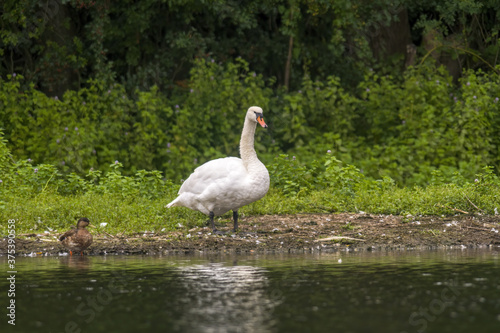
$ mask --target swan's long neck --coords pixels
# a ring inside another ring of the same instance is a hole
[[[256,163],[260,163],[254,148],[254,137],[257,123],[250,120],[246,118],[245,120],[243,129],[240,141],[240,155],[244,165],[248,170],[251,165]]]

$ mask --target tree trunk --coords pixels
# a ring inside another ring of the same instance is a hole
[[[291,68],[291,64],[293,45],[293,36],[290,36],[289,42],[289,46],[287,59],[286,63],[284,79],[284,85],[288,90],[290,77]]]

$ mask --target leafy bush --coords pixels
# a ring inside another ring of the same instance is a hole
[[[357,166],[363,174],[373,179],[391,178],[401,185],[428,185],[437,169],[442,175],[444,182],[451,182],[457,174],[470,180],[480,171],[481,166],[488,165],[499,166],[499,136],[494,134],[499,132],[499,76],[493,73],[489,74],[478,71],[467,71],[457,87],[442,66],[437,72],[431,63],[408,70],[402,80],[368,71],[364,81],[359,84],[358,97],[341,89],[327,92],[334,85],[323,91],[317,87],[283,96],[284,119],[288,119],[288,125],[275,131],[283,136],[278,139],[284,151],[295,156],[312,168],[311,162],[330,150],[343,161]],[[310,86],[310,79],[304,78],[305,86]],[[315,116],[318,121],[312,123]]]
[[[178,186],[173,185],[171,181],[163,179],[161,172],[155,171],[138,170],[134,176],[123,176],[120,170],[124,165],[117,161],[109,166],[110,170],[103,175],[101,171],[90,169],[84,178],[75,173],[64,175],[52,164],[41,164],[34,166],[31,160],[24,160],[16,162],[9,166],[10,161],[2,160],[0,167],[2,171],[0,185],[0,194],[7,196],[14,196],[18,198],[31,198],[46,193],[57,193],[61,195],[77,195],[90,194],[111,195],[122,198],[139,197],[152,200],[173,193],[178,190]]]
[[[400,183],[413,184],[424,184],[430,179],[433,170],[440,169],[449,181],[456,170],[469,179],[479,172],[480,167],[489,164],[498,165],[498,147],[491,143],[498,140],[492,132],[500,130],[493,114],[499,114],[498,103],[497,75],[487,75],[480,72],[467,72],[461,80],[461,85],[458,90],[452,83],[451,77],[442,68],[436,73],[428,66],[421,67],[408,71],[403,82],[396,85],[395,80],[388,77],[379,78],[374,74],[360,86],[364,91],[363,95],[365,99],[360,100],[359,107],[363,113],[361,117],[369,124],[368,130],[361,134],[364,144],[354,160],[358,160],[361,168],[369,175],[388,175]]]
[[[14,163],[10,160],[1,159],[0,167],[3,171],[0,184],[0,219],[4,220],[14,218],[18,220],[17,228],[19,233],[63,230],[79,216],[87,216],[97,223],[105,222],[110,225],[104,228],[106,232],[131,234],[148,230],[160,232],[201,226],[207,220],[203,214],[184,208],[165,209],[165,204],[174,198],[179,187],[163,179],[159,171],[137,171],[134,176],[123,176],[121,163],[117,161],[111,165],[106,173],[91,169],[85,177],[72,173],[63,176],[55,166],[49,164],[33,165],[31,161],[25,160]],[[319,212],[365,212],[387,214],[454,214],[457,210],[475,213],[497,214],[500,207],[500,179],[493,171],[493,167],[485,167],[472,182],[457,174],[453,183],[444,183],[443,174],[437,169],[433,174],[433,183],[426,187],[397,187],[393,180],[387,177],[377,181],[365,176],[355,166],[343,163],[330,152],[309,166],[300,165],[297,160],[284,155],[277,157],[269,169],[272,182],[270,190],[266,197],[241,209],[241,214],[271,214]],[[7,233],[6,225],[0,225],[0,233]],[[9,155],[8,151],[0,145],[0,150]]]
[[[315,170],[299,164],[295,157],[289,158],[289,156],[283,154],[275,158],[274,162],[268,167],[270,175],[272,187],[279,189],[281,189],[286,196],[297,196],[300,194],[309,193],[319,182],[314,178]]]
[[[144,92],[136,92],[135,99],[128,98],[122,85],[115,84],[109,87],[100,81],[91,81],[89,87],[76,91],[69,91],[61,98],[49,98],[32,87],[25,91],[20,90],[21,75],[9,77],[9,81],[0,80],[0,101],[3,111],[0,115],[0,128],[4,126],[13,156],[56,165],[65,173],[74,172],[83,175],[91,168],[107,170],[111,161],[118,160],[126,166],[126,173],[132,173],[141,169],[162,169],[167,177],[178,180],[186,176],[200,163],[218,156],[237,154],[245,109],[252,105],[260,105],[265,109],[269,104],[271,90],[265,87],[262,77],[248,71],[248,64],[242,60],[224,67],[209,60],[199,60],[192,73],[193,79],[190,92],[185,92],[177,98],[179,104],[174,105],[162,95],[156,87]],[[259,142],[264,133],[258,132],[257,146],[263,147]]]
[[[450,182],[457,173],[469,180],[485,165],[493,165],[497,171],[500,164],[499,109],[500,84],[498,74],[472,70],[465,73],[457,87],[442,66],[437,72],[432,64],[425,64],[407,71],[402,79],[369,71],[355,93],[341,88],[338,78],[330,77],[327,82],[313,81],[306,75],[300,91],[279,90],[276,96],[269,87],[273,83],[264,81],[261,75],[251,71],[244,60],[221,65],[209,58],[197,60],[188,89],[179,89],[175,101],[169,99],[156,87],[128,97],[123,86],[116,84],[108,86],[101,81],[91,80],[89,88],[67,92],[61,99],[48,97],[33,88],[23,91],[20,86],[21,76],[10,76],[5,80],[0,79],[0,123],[14,157],[55,165],[64,174],[75,173],[83,177],[90,168],[108,172],[110,163],[116,160],[123,164],[124,175],[133,175],[139,170],[161,170],[166,178],[176,181],[187,177],[197,165],[215,158],[229,155],[237,156],[244,112],[251,105],[262,106],[270,129],[256,131],[256,150],[265,164],[270,165],[274,157],[283,153],[296,156],[303,165],[314,171],[313,162],[321,160],[328,149],[345,163],[354,165],[367,177],[374,179],[392,178],[399,185],[428,185],[436,170],[440,171],[445,182]],[[297,179],[294,192],[301,191],[302,183]],[[294,172],[302,173],[299,164]]]
[[[313,82],[307,74],[303,79],[301,89],[296,92],[282,93],[282,111],[273,115],[277,124],[275,133],[280,139],[281,146],[284,151],[295,148],[311,151],[316,155],[323,154],[329,149],[334,142],[339,145],[353,138],[354,125],[357,117],[353,110],[353,106],[357,99],[342,88],[338,77],[329,77],[326,82],[317,81]],[[311,144],[311,139],[316,140],[315,144]],[[318,144],[325,139],[326,143]]]

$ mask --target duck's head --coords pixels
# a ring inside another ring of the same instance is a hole
[[[246,117],[252,121],[259,123],[262,127],[266,128],[268,127],[264,120],[263,115],[263,109],[257,106],[253,106],[248,109]]]
[[[90,223],[89,219],[84,217],[82,219],[81,217],[77,223],[77,228],[80,229],[87,227]]]

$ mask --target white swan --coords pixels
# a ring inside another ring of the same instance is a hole
[[[240,152],[241,158],[231,157],[222,158],[210,161],[198,167],[181,186],[176,199],[169,203],[166,207],[181,206],[202,212],[210,216],[210,223],[214,233],[218,233],[214,223],[214,216],[222,215],[230,210],[233,210],[234,232],[238,227],[238,209],[264,197],[269,188],[270,181],[268,172],[265,166],[258,158],[254,148],[254,136],[257,122],[263,127],[267,128],[263,118],[263,113],[261,107],[253,106],[247,110],[240,142]]]

